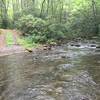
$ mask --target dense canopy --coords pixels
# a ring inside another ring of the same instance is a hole
[[[49,39],[59,39],[67,37],[68,38],[80,36],[81,37],[86,37],[95,35],[99,35],[100,31],[100,0],[0,0],[0,27],[3,28],[16,28],[20,29],[23,33],[24,35],[28,35],[27,34],[32,36],[36,42],[38,41],[43,42],[48,40]],[[39,38],[42,37],[42,40]]]

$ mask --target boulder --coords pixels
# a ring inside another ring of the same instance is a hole
[[[95,44],[91,44],[90,47],[96,47],[96,45]]]
[[[78,47],[82,46],[80,44],[75,44],[74,46]]]
[[[99,46],[96,46],[96,48],[100,48],[100,44]]]

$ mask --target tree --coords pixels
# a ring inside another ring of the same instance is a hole
[[[0,5],[1,3],[1,13],[2,25],[4,28],[7,28],[8,24],[7,26],[8,22],[8,10],[9,4],[9,0],[1,0]]]
[[[91,5],[92,8],[93,18],[94,23],[93,21],[95,27],[94,31],[97,35],[99,32],[99,25],[97,19],[97,11],[96,4],[95,0],[91,0],[92,7]]]

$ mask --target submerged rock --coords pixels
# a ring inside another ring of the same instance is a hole
[[[65,83],[63,87],[64,87],[64,91],[63,89],[65,95],[64,95],[66,99],[67,100],[96,100],[96,94],[95,96],[96,92],[95,94],[96,89],[96,87],[95,89],[96,84],[89,75],[88,72],[84,71],[86,72],[83,72],[76,76],[74,76],[72,81],[70,82]]]
[[[75,44],[74,46],[78,47],[82,46],[80,44]]]
[[[95,47],[100,49],[100,46],[97,46]]]
[[[59,70],[67,70],[75,66],[72,64],[62,64],[57,67]]]
[[[79,47],[81,46],[81,45],[77,43],[72,43],[68,45],[72,46]]]
[[[57,100],[49,96],[45,96],[41,95],[39,96],[38,96],[34,99],[37,100]]]
[[[66,58],[66,56],[62,55],[61,58]]]
[[[90,47],[96,47],[96,44],[91,44]]]

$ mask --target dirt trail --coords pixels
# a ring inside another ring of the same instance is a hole
[[[0,56],[7,55],[14,53],[18,53],[24,51],[25,51],[23,47],[19,45],[17,45],[18,43],[17,42],[18,36],[19,36],[17,31],[16,30],[4,29],[0,29]],[[9,47],[7,46],[6,37],[7,33],[11,33],[13,38],[13,43],[11,47]]]
[[[18,32],[15,30],[5,29],[7,30],[3,29],[2,30],[3,34],[5,34],[5,37],[7,33],[11,33],[13,37],[14,43],[15,44],[17,44]]]
[[[6,39],[5,34],[1,28],[0,33],[0,48],[6,47]]]

